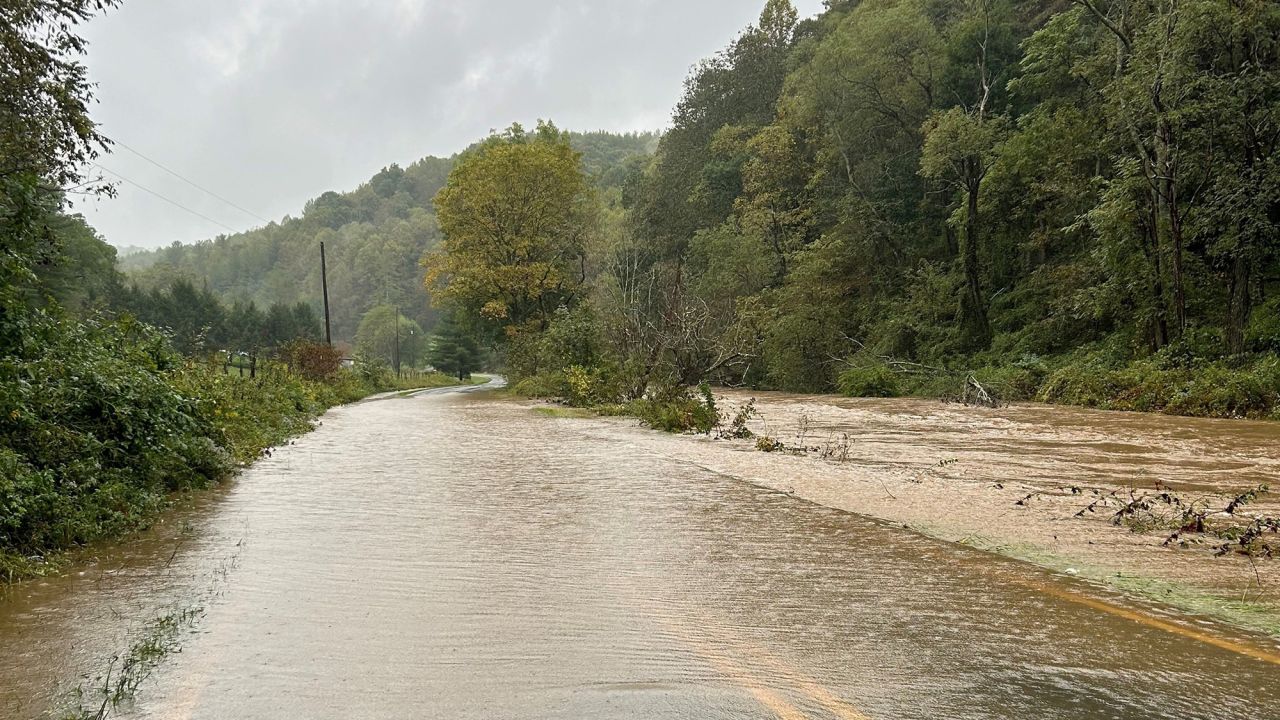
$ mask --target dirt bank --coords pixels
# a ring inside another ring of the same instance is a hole
[[[986,549],[1275,636],[1280,636],[1280,560],[1230,553],[1217,557],[1220,538],[1189,534],[1166,546],[1184,510],[1161,499],[1165,494],[1207,510],[1224,509],[1235,496],[1266,484],[1280,491],[1280,424],[1199,419],[1021,404],[999,409],[979,409],[922,400],[877,400],[732,392],[720,393],[721,410],[729,417],[753,396],[758,413],[748,424],[754,439],[726,439],[666,435],[636,427],[634,420],[614,418],[577,419],[586,431],[606,440],[634,443],[638,451],[648,451],[837,508],[899,524],[932,536]],[[1243,524],[1255,517],[1280,516],[1280,495],[1263,494],[1230,516],[1210,512],[1208,522]],[[808,447],[808,452],[760,452],[758,438],[768,437],[788,448]],[[1146,497],[1149,501],[1116,522],[1116,513]]]

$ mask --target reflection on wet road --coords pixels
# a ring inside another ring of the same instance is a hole
[[[1272,647],[1207,625],[1197,631],[1218,645],[1188,636],[1176,619],[1150,621],[1152,611],[1089,598],[1086,588],[1032,569],[747,484],[654,454],[637,432],[603,438],[481,393],[441,393],[358,404],[330,413],[321,429],[256,465],[229,491],[188,514],[194,528],[175,555],[173,541],[140,545],[79,576],[21,587],[0,605],[0,717],[37,715],[55,681],[67,683],[118,648],[121,617],[138,617],[206,586],[211,569],[234,553],[237,563],[181,652],[163,663],[122,717],[215,719],[274,718],[1257,718],[1280,709],[1280,657]]]

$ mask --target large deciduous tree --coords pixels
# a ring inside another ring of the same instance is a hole
[[[557,308],[574,303],[586,278],[586,245],[594,224],[594,201],[577,152],[573,150],[566,135],[542,122],[534,133],[527,133],[517,125],[501,135],[496,135],[462,157],[435,202],[440,227],[445,237],[438,250],[426,258],[427,284],[437,302],[452,305],[503,329],[510,338],[529,330],[544,330]]]
[[[414,321],[398,312],[398,308],[388,305],[381,305],[370,310],[361,320],[356,337],[356,353],[364,359],[393,365],[397,363],[414,367],[422,359],[427,338],[421,327]]]

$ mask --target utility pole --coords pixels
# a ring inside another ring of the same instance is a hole
[[[324,313],[325,338],[327,345],[332,346],[331,327],[329,299],[327,284],[327,271],[325,251],[325,246],[323,242],[320,243],[320,253],[322,276],[323,307]]]
[[[394,318],[393,320],[395,328],[394,337],[395,335],[395,343],[393,349],[393,363],[397,378],[398,380],[401,376],[400,351],[399,315],[398,306],[394,306]]]

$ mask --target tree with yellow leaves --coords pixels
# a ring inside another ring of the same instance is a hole
[[[461,157],[435,202],[440,227],[445,237],[438,250],[426,258],[426,283],[437,304],[456,307],[486,323],[501,327],[509,338],[528,330],[543,330],[557,308],[573,304],[586,278],[585,242],[592,225],[594,199],[581,166],[580,155],[570,147],[568,137],[549,123],[539,123],[537,130],[530,134],[518,125],[487,140]]]

